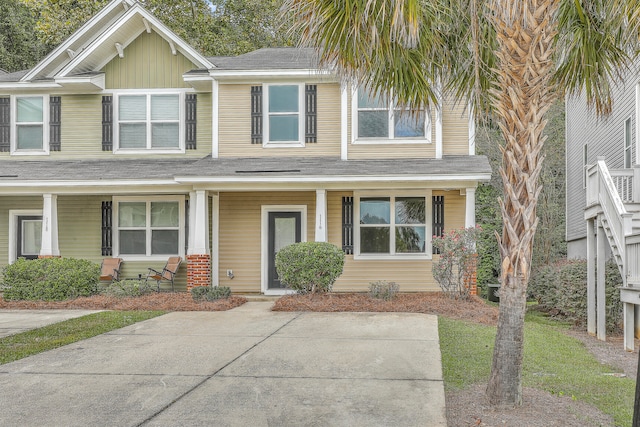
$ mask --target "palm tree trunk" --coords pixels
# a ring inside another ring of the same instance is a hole
[[[487,388],[487,396],[491,404],[499,406],[515,406],[522,403],[522,369],[524,333],[524,316],[526,308],[526,290],[529,279],[534,237],[538,221],[536,207],[541,188],[539,177],[543,159],[541,152],[545,138],[541,135],[547,123],[542,118],[554,102],[554,92],[550,86],[550,80],[554,69],[552,61],[553,41],[557,26],[556,13],[559,0],[493,0],[493,16],[499,44],[498,61],[499,88],[496,94],[495,105],[505,142],[502,152],[502,165],[500,169],[504,188],[504,199],[500,201],[503,220],[502,238],[498,236],[502,262],[499,318],[490,379]]]

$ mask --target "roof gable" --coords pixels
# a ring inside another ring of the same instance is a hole
[[[132,0],[113,0],[103,9],[53,51],[42,61],[22,78],[22,82],[44,79],[53,79],[59,81],[79,75],[98,71],[115,57],[123,55],[124,49],[145,31],[149,33],[153,31],[160,35],[169,45],[173,54],[181,53],[199,68],[213,68],[212,64],[138,3]]]

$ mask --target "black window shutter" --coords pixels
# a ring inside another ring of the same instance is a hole
[[[102,151],[113,151],[113,96],[103,96],[102,99]]]
[[[262,144],[263,137],[262,134],[263,123],[262,110],[262,86],[251,86],[251,144]]]
[[[102,256],[112,256],[112,201],[103,201],[102,204]]]
[[[196,149],[196,136],[197,98],[197,94],[187,94],[185,102],[185,117],[186,133],[185,137],[186,149]]]
[[[49,147],[50,151],[61,151],[61,96],[51,96],[50,99],[50,115],[49,126],[50,130],[49,139]]]
[[[444,196],[432,196],[432,227],[433,235],[440,237],[444,234]],[[434,246],[432,253],[436,254],[440,252],[435,247]]]
[[[10,122],[10,115],[11,110],[10,105],[10,97],[2,97],[0,100],[0,152],[10,152],[10,135],[11,131]]]
[[[317,120],[317,85],[307,85],[305,87],[305,143],[317,143],[317,132],[316,128]]]
[[[353,218],[354,214],[353,209],[353,197],[342,197],[342,248],[345,254],[353,254]]]

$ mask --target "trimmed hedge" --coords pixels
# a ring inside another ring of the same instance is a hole
[[[344,252],[333,244],[325,242],[301,242],[284,247],[277,253],[275,261],[277,271],[281,282],[299,293],[329,292],[337,278],[342,274],[344,265]]]
[[[51,258],[28,260],[22,258],[3,268],[3,280],[5,288],[3,295],[4,300],[33,300],[58,301],[93,295],[99,292],[99,286],[100,265],[87,260],[68,258]]]
[[[536,299],[543,310],[565,318],[581,326],[586,325],[587,317],[587,264],[585,260],[564,260],[559,262],[538,268],[531,278],[528,292],[530,297]],[[612,261],[608,261],[605,266],[606,315],[608,332],[620,331],[622,323],[622,306],[619,289],[622,285],[622,280],[617,265]]]

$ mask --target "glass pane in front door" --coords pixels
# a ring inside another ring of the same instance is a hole
[[[40,253],[42,233],[42,216],[19,216],[18,218],[17,237],[17,256],[18,258],[22,257],[28,259],[36,259]]]
[[[268,289],[283,289],[287,287],[280,282],[275,266],[275,256],[279,250],[293,243],[300,242],[301,238],[301,212],[269,212],[269,240],[268,245],[269,255],[268,253],[269,266]]]

